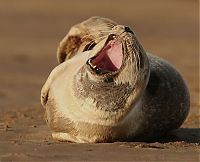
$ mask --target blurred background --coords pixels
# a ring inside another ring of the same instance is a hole
[[[61,0],[54,1],[46,0],[41,1],[33,0],[19,0],[15,1],[9,0],[0,0],[0,110],[5,112],[13,109],[19,110],[23,107],[40,107],[40,90],[47,77],[53,68],[58,64],[56,58],[56,49],[59,42],[67,33],[71,26],[84,20],[92,16],[103,16],[114,20],[120,24],[130,26],[135,32],[144,49],[149,52],[164,58],[174,65],[180,71],[187,83],[191,94],[191,101],[192,113],[196,115],[194,121],[191,120],[192,127],[197,127],[199,118],[198,114],[199,106],[198,100],[199,88],[198,72],[199,62],[199,46],[198,37],[199,35],[198,0],[156,0],[152,1],[142,0],[120,0],[114,1],[103,0],[99,1],[89,0],[71,0],[73,1]]]

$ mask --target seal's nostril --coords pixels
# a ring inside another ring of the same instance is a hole
[[[127,32],[134,34],[133,33],[133,32],[129,27],[125,26],[124,30]]]

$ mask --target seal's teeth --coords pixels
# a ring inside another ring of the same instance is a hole
[[[90,58],[88,63],[92,66],[91,60]]]
[[[91,59],[90,59],[86,62],[92,67],[93,66],[91,62]]]
[[[97,67],[96,65],[92,65],[91,59],[90,58],[87,62],[90,66],[91,68],[95,70]]]
[[[92,70],[96,72],[96,74],[104,74],[108,72],[109,71],[106,71],[102,69],[97,66],[92,64],[92,59],[89,59],[87,62],[87,63],[90,67]]]

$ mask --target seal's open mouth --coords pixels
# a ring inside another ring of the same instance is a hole
[[[122,65],[123,55],[122,48],[122,44],[118,39],[117,40],[115,35],[111,34],[108,38],[103,48],[98,52],[96,56],[93,57],[88,60],[88,63],[93,70],[98,74],[102,74],[110,72],[114,72],[118,70],[119,70]]]

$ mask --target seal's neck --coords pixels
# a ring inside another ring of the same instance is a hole
[[[81,69],[74,78],[74,87],[73,87],[75,94],[76,97],[83,101],[85,101],[85,104],[92,105],[97,109],[99,110],[111,112],[125,111],[127,103],[128,97],[134,93],[134,87],[133,87],[128,83],[129,82],[125,83],[116,84],[116,82],[110,81],[99,81],[91,79],[90,78],[84,68],[81,68]],[[89,102],[91,103],[86,103]]]

